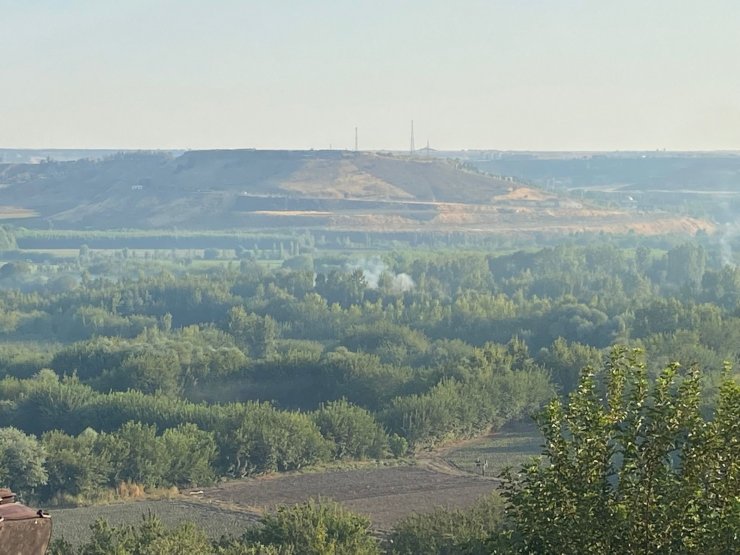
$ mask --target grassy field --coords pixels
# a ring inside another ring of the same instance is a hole
[[[218,538],[224,535],[241,535],[247,527],[258,519],[258,515],[253,512],[237,508],[224,507],[205,500],[173,499],[162,499],[125,502],[87,507],[50,510],[53,523],[53,538],[63,538],[76,545],[85,542],[90,536],[90,527],[97,519],[102,518],[115,526],[140,523],[143,517],[150,512],[157,515],[166,526],[175,526],[184,522],[193,522],[204,529],[211,538]]]
[[[488,462],[486,476],[498,476],[502,470],[508,466],[517,467],[529,461],[540,454],[543,438],[533,422],[526,421],[509,424],[500,430],[492,434],[472,440],[459,447],[448,451],[442,456],[445,460],[454,466],[462,470],[479,474],[481,471],[475,461]]]

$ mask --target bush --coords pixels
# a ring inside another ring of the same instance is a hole
[[[289,507],[281,507],[277,512],[262,517],[260,526],[246,532],[242,540],[248,545],[256,543],[267,546],[288,547],[303,555],[325,555],[336,554],[371,555],[380,554],[377,542],[369,533],[370,521],[365,517],[354,514],[344,509],[333,501],[319,500]]]
[[[338,459],[351,458],[359,459],[372,458],[382,458],[388,448],[388,436],[372,415],[367,410],[353,405],[344,400],[340,400],[323,404],[313,415],[313,419],[321,431],[323,436],[334,443],[334,458]]]
[[[470,555],[487,555],[491,552],[489,544],[490,535],[496,532],[503,523],[504,507],[502,498],[497,493],[479,501],[469,510],[451,510],[440,508],[425,514],[415,514],[404,519],[395,525],[388,539],[390,553],[396,555],[451,555],[463,553]]]

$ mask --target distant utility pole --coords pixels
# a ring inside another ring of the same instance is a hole
[[[414,156],[413,155],[415,151],[414,136],[414,122],[415,121],[411,120],[411,126],[410,147],[410,155]]]
[[[355,127],[355,147],[354,149],[356,153],[358,150],[358,129],[359,128]]]

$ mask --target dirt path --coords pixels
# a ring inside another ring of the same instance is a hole
[[[469,438],[448,442],[417,455],[416,460],[417,464],[438,472],[459,476],[474,476],[493,481],[500,481],[499,479],[491,476],[482,476],[476,472],[472,472],[468,469],[458,466],[449,456],[451,453],[471,445],[475,445],[492,437],[496,432],[490,431],[483,434]]]

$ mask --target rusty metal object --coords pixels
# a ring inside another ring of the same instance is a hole
[[[42,555],[46,552],[51,536],[52,525],[49,515],[41,510],[35,511],[15,501],[15,495],[8,489],[0,487],[0,555]]]

